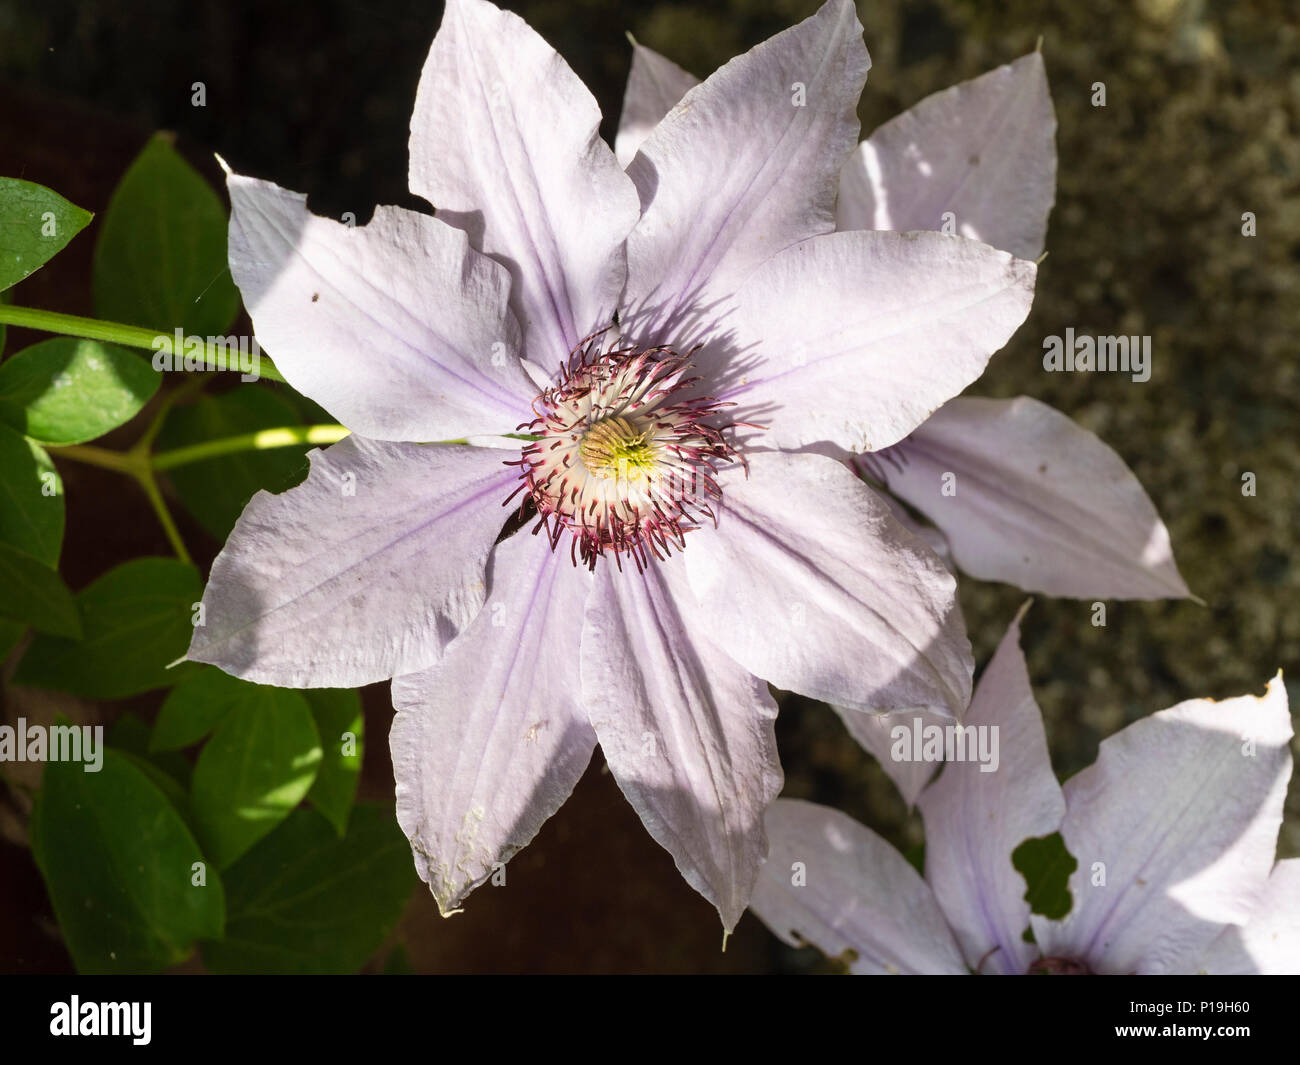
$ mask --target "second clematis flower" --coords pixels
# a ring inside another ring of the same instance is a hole
[[[390,735],[399,819],[439,906],[448,913],[530,839],[568,797],[598,744],[620,787],[689,883],[716,905],[728,930],[742,914],[767,847],[762,814],[781,787],[769,684],[865,711],[931,707],[957,716],[969,700],[972,666],[949,572],[844,465],[805,448],[894,444],[973,379],[1028,314],[1035,266],[974,241],[937,234],[834,233],[837,177],[859,134],[854,108],[870,65],[852,2],[829,0],[816,15],[725,65],[657,125],[625,172],[598,136],[599,108],[567,64],[518,17],[481,0],[450,0],[421,79],[411,127],[411,189],[434,205],[436,216],[383,206],[357,229],[311,215],[303,196],[248,177],[231,176],[230,264],[261,342],[289,382],[351,429],[353,436],[313,456],[308,480],[284,494],[255,496],[214,564],[189,657],[257,682],[286,686],[354,686],[391,678],[396,718]]]
[[[845,960],[856,974],[1084,974],[1299,973],[1300,963],[1300,860],[1274,857],[1292,765],[1290,711],[1280,673],[1261,697],[1189,700],[1139,720],[1102,742],[1095,763],[1058,785],[1020,644],[1019,617],[1010,627],[980,680],[963,725],[999,735],[1000,757],[992,772],[974,760],[951,759],[918,798],[926,829],[925,877],[877,834],[837,810],[798,800],[777,800],[766,815],[772,846],[753,899],[754,910],[775,933],[793,945],[810,943]],[[1011,857],[1020,843],[1059,832],[1076,865],[1066,884],[1072,906],[1066,918],[1054,921],[1031,911],[1024,878]]]

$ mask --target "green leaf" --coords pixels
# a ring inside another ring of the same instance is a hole
[[[148,749],[154,752],[179,750],[196,744],[216,728],[239,703],[258,690],[258,686],[231,676],[214,667],[205,666],[176,686],[168,695],[155,722]]]
[[[29,441],[6,425],[0,424],[0,540],[29,554],[51,567],[57,567],[64,529],[65,511],[62,481],[47,453],[36,443]]]
[[[1056,832],[1044,837],[1026,839],[1012,853],[1012,864],[1024,877],[1027,887],[1024,899],[1030,904],[1031,912],[1052,919],[1064,919],[1073,905],[1068,886],[1068,880],[1077,867],[1077,861],[1069,852],[1060,833]]]
[[[175,152],[168,134],[157,134],[148,143],[118,184],[103,219],[94,260],[93,289],[95,311],[100,317],[163,330],[168,333],[180,326],[189,336],[223,335],[238,311],[238,296],[227,266],[227,215],[220,199],[199,174]]]
[[[307,702],[298,691],[255,685],[250,691],[224,719],[200,754],[191,783],[191,810],[202,842],[220,868],[226,868],[286,817],[311,790],[323,753]]]
[[[39,442],[52,445],[67,445],[91,440],[129,421],[159,389],[159,376],[148,364],[121,348],[91,340],[59,337],[28,347],[0,365],[0,418],[14,429]]]
[[[363,755],[363,716],[359,693],[350,689],[308,689],[303,692],[309,704],[322,745],[323,757],[319,771],[308,798],[334,826],[339,836],[345,835],[359,780]]]
[[[2,357],[6,339],[7,331],[7,327],[5,323],[0,323],[0,357]],[[0,305],[6,305],[11,303],[10,294],[7,290],[5,291],[0,291]]]
[[[184,814],[188,809],[188,789],[192,771],[192,764],[179,752],[151,752],[149,748],[151,729],[140,717],[131,713],[126,713],[117,718],[107,732],[107,742],[110,747],[132,755],[164,774],[181,790],[183,797],[180,801],[176,800],[174,791],[168,786],[163,789]]]
[[[261,489],[280,492],[304,480],[309,464],[305,456],[311,444],[259,451],[248,450],[182,466],[167,471],[175,492],[197,521],[218,540],[225,541],[247,502]],[[300,424],[297,414],[290,402],[264,388],[241,385],[220,395],[205,396],[193,404],[176,408],[169,415],[157,442],[160,451],[270,428]]]
[[[31,274],[66,246],[72,238],[88,224],[94,215],[74,205],[44,186],[12,178],[0,178],[0,290],[7,289]]]
[[[90,698],[119,699],[178,682],[197,668],[187,662],[169,671],[166,667],[184,654],[192,634],[191,611],[201,594],[199,575],[193,566],[172,559],[140,558],[123,564],[105,574],[76,596],[85,637],[80,641],[42,635],[32,642],[15,673],[14,683],[34,685]]]
[[[357,972],[374,953],[395,925],[416,882],[409,845],[397,825],[391,806],[363,803],[355,807],[346,836],[341,840],[316,810],[300,809],[228,871],[227,880],[232,885],[225,941],[202,944],[205,966],[216,973],[271,973],[308,974]]]
[[[160,790],[127,756],[107,749],[100,772],[85,772],[83,763],[51,762],[45,769],[42,787],[32,816],[34,848],[63,935],[78,970],[83,973],[129,973],[155,971],[186,959],[196,940],[222,936],[225,908],[222,884],[215,870],[209,867],[183,819]],[[195,886],[196,863],[200,863],[207,884]]]
[[[183,818],[188,819],[188,796],[185,790],[177,780],[157,765],[146,758],[131,752],[120,750],[116,752],[139,770],[162,792],[169,802]]]
[[[282,397],[293,406],[297,415],[296,421],[305,424],[330,424],[338,422],[336,418],[313,400],[299,393],[286,383],[271,382],[269,386],[278,395]]]
[[[57,572],[29,554],[0,542],[0,587],[5,590],[0,599],[0,617],[10,620],[27,622],[40,631],[59,636],[81,638],[81,627],[77,608],[72,595]]]

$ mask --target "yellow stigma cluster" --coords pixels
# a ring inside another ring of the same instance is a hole
[[[624,417],[614,416],[605,418],[591,426],[583,435],[579,450],[582,463],[593,475],[609,480],[637,481],[655,468],[656,460],[653,447],[647,439],[649,431],[639,431]]]

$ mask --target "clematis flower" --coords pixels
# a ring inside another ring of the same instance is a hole
[[[802,801],[777,800],[766,815],[771,849],[751,905],[771,930],[791,944],[813,943],[830,955],[844,955],[854,973],[1300,973],[1300,859],[1273,860],[1291,766],[1289,709],[1280,674],[1261,697],[1189,700],[1138,721],[1102,742],[1096,762],[1059,786],[1051,769],[1042,722],[1020,649],[1018,620],[1009,629],[978,685],[964,725],[999,728],[1000,765],[986,774],[975,761],[949,761],[918,800],[926,828],[925,877],[876,834],[838,811]],[[1062,921],[1030,913],[1024,879],[1012,864],[1012,851],[1025,840],[1058,831],[1078,864],[1068,883],[1073,907]],[[802,862],[806,884],[792,886],[791,868]]]
[[[856,468],[928,517],[937,528],[917,529],[900,507],[899,516],[971,577],[1010,583],[1029,591],[1087,599],[1184,597],[1190,594],[1174,563],[1168,531],[1136,477],[1112,449],[1061,413],[1032,398],[992,399],[962,396],[948,402],[898,444],[852,457]],[[928,97],[877,129],[852,152],[841,170],[836,211],[837,230],[939,230],[946,222],[960,233],[1030,260],[1040,257],[1056,190],[1055,118],[1042,58],[1037,52]],[[626,165],[655,126],[697,82],[664,56],[637,44],[615,147]]]
[[[411,189],[435,205],[435,216],[380,206],[367,226],[351,228],[310,214],[303,196],[248,177],[231,176],[230,263],[261,342],[288,380],[354,433],[312,459],[308,480],[284,494],[255,496],[214,564],[189,657],[257,682],[287,686],[353,686],[392,678],[397,813],[422,876],[446,914],[529,840],[568,797],[597,746],[650,833],[731,928],[745,907],[766,845],[761,815],[781,786],[768,684],[878,713],[923,705],[954,716],[967,705],[972,667],[950,573],[845,466],[804,446],[892,445],[972,380],[1028,313],[1035,266],[959,236],[833,232],[836,178],[859,133],[854,111],[869,63],[852,2],[840,0],[721,68],[652,131],[625,172],[598,136],[598,106],[564,61],[518,17],[481,0],[450,0],[421,78],[411,128]]]

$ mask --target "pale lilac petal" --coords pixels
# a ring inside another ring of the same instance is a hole
[[[760,439],[764,446],[792,449],[826,442],[851,451],[877,450],[901,440],[941,405],[979,377],[992,353],[1000,349],[1024,320],[1032,303],[1036,266],[974,241],[932,233],[854,232],[816,237],[786,251],[755,271],[742,288],[733,320],[740,349],[719,397],[739,404],[736,418],[768,427]]]
[[[519,330],[507,307],[510,278],[501,266],[469,248],[464,234],[431,217],[395,207],[378,206],[369,224],[355,228],[310,214],[304,196],[262,181],[232,174],[228,182],[232,208],[229,255],[231,271],[253,321],[256,337],[289,382],[353,431],[373,439],[425,441],[513,431],[528,413],[537,391],[519,363]]]
[[[1033,930],[1044,955],[1083,960],[1094,972],[1157,974],[1191,971],[1225,924],[1245,925],[1262,900],[1273,862],[1291,764],[1288,745],[1292,732],[1285,690],[1280,676],[1272,680],[1264,697],[1244,696],[1223,701],[1191,700],[1133,723],[1101,744],[1097,762],[1064,783],[1067,812],[1061,832],[1079,867],[1069,882],[1075,905],[1063,923],[1034,918]]]
[[[589,601],[583,640],[582,681],[591,720],[611,771],[653,837],[672,854],[682,877],[716,906],[729,932],[745,910],[767,843],[762,824],[763,811],[781,790],[782,780],[774,732],[777,707],[766,686],[723,654],[699,628],[678,558],[649,566],[643,573],[598,566],[596,588]]]
[[[748,472],[732,466],[719,476],[718,528],[690,534],[684,554],[689,579],[712,638],[742,666],[779,687],[857,710],[886,711],[922,708],[959,717],[969,700],[973,663],[955,596],[955,580],[932,553],[894,521],[888,507],[842,463],[814,454],[755,453],[748,456]]]
[[[760,873],[751,908],[777,936],[794,946],[813,944],[829,956],[844,958],[856,974],[966,974],[967,967],[927,883],[894,848],[870,830],[839,811],[801,801],[780,799],[772,805],[766,817],[771,852]]]
[[[1041,254],[1056,183],[1055,118],[1041,54],[1032,53],[983,75],[930,96],[877,129],[848,159],[842,173],[837,212],[839,229],[940,230],[951,211],[957,234],[973,238],[1028,260]]]
[[[935,526],[914,516],[901,502],[888,492],[880,492],[880,497],[889,507],[894,516],[904,528],[924,542],[941,560],[947,569],[955,573],[955,566],[949,542],[943,533]],[[857,456],[857,468],[863,469],[868,455]],[[887,449],[887,453],[892,453],[892,449]]]
[[[308,480],[280,495],[260,492],[249,502],[213,565],[203,599],[203,624],[197,625],[187,658],[211,663],[246,681],[288,687],[355,687],[425,667],[476,614],[484,600],[483,572],[487,556],[507,516],[501,505],[519,474],[503,465],[501,450],[447,445],[420,445],[366,440],[353,436],[311,456]]]
[[[1227,974],[1300,975],[1300,858],[1278,861],[1273,868],[1261,899],[1244,926],[1230,926],[1217,937],[1197,971],[1202,973]]]
[[[476,246],[509,266],[514,283],[510,302],[523,328],[526,356],[552,371],[584,336],[610,322],[625,279],[624,240],[640,214],[636,191],[597,132],[601,116],[594,98],[562,58],[520,18],[482,0],[450,0],[422,74],[410,130],[410,189],[433,203],[439,215],[471,232]]]
[[[578,670],[583,612],[592,579],[563,553],[551,553],[545,540],[520,533],[497,545],[490,566],[492,591],[477,618],[437,664],[417,674],[397,677],[391,688],[396,715],[389,738],[395,777],[398,821],[411,842],[417,870],[445,914],[454,911],[466,896],[534,837],[544,822],[564,804],[589,762],[596,740],[581,704]]]
[[[943,772],[919,797],[926,833],[926,876],[971,966],[981,973],[1021,974],[1037,956],[1036,948],[1021,937],[1031,921],[1026,882],[1011,862],[1012,851],[1028,838],[1047,836],[1059,829],[1066,806],[1050,762],[1041,712],[1034,698],[1021,648],[1018,616],[1007,632],[979,682],[963,723],[961,742],[972,746],[944,765]]]
[[[950,401],[901,443],[880,454],[860,457],[858,463],[897,495],[926,514],[945,533],[959,567],[976,578],[1002,581],[1049,595],[1097,599],[1180,597],[1190,594],[1174,563],[1168,532],[1139,481],[1111,448],[1061,413],[1028,396],[1008,400],[962,397]]]
[[[921,728],[930,725],[944,726],[952,723],[952,717],[920,711],[889,714],[873,714],[832,704],[831,708],[840,717],[853,739],[874,757],[898,789],[909,807],[915,805],[918,796],[937,770],[939,763],[920,760],[901,760],[893,757],[894,739],[892,735],[894,728],[901,725],[912,730],[914,718]]]
[[[851,0],[830,0],[813,16],[730,61],[688,94],[643,142],[628,171],[639,192],[644,216],[628,241],[628,289],[624,318],[643,340],[680,342],[681,319],[693,308],[729,298],[748,271],[786,247],[834,228],[834,205],[840,167],[860,132],[855,108],[870,64]]]
[[[632,63],[625,92],[619,126],[615,141],[615,153],[620,165],[626,168],[657,124],[699,80],[662,55],[638,43],[634,43]]]

